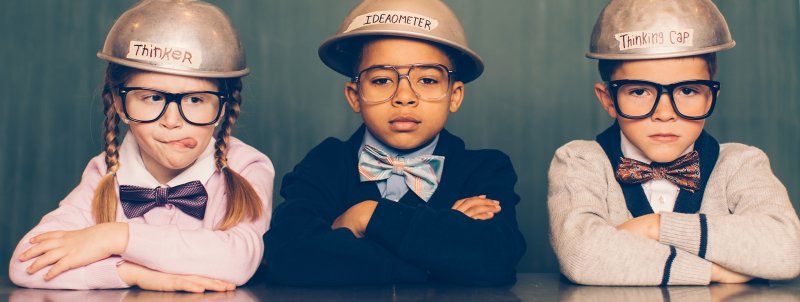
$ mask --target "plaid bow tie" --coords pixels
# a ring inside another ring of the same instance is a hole
[[[624,157],[622,157],[616,171],[616,177],[618,181],[628,184],[640,184],[652,180],[665,179],[685,190],[693,193],[700,188],[700,173],[699,156],[697,151],[693,151],[669,163],[653,163],[649,165],[639,161]]]
[[[200,220],[204,218],[205,210],[208,197],[204,186],[197,180],[177,186],[168,188],[158,187],[153,189],[135,186],[125,185],[120,185],[120,198],[123,210],[125,214],[129,219],[142,216],[149,211],[156,207],[172,204],[185,213]]]
[[[359,155],[359,164],[358,168],[361,182],[376,181],[388,179],[393,174],[404,176],[407,185],[409,189],[426,202],[434,193],[438,185],[441,176],[444,157],[433,155],[423,155],[412,158],[400,158],[392,157],[380,150],[370,145],[365,145]]]

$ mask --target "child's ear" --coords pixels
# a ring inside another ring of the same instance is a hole
[[[452,114],[458,111],[462,103],[464,95],[464,91],[465,87],[462,81],[455,81],[452,86],[450,96],[449,110]]]
[[[351,81],[347,81],[344,86],[344,93],[347,101],[353,112],[358,113],[361,111],[357,87],[357,83]]]
[[[611,118],[616,119],[617,115],[614,104],[610,96],[607,85],[603,83],[596,83],[594,86],[594,90],[599,102],[603,108],[608,114]]]

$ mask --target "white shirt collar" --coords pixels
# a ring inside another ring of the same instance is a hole
[[[135,138],[130,132],[127,132],[119,150],[119,159],[120,167],[116,175],[117,180],[120,185],[130,185],[148,188],[165,187],[172,187],[187,183],[195,180],[199,181],[205,185],[216,170],[214,151],[215,139],[212,138],[208,145],[196,161],[185,170],[165,184],[159,183],[146,168],[141,157],[140,150]]]
[[[620,131],[621,145],[621,151],[625,157],[639,161],[648,164],[652,162],[644,153],[631,142],[627,138],[622,131]],[[680,156],[687,154],[693,150],[693,144],[691,144]]]

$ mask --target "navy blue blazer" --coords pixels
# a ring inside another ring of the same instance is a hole
[[[439,281],[475,285],[495,285],[515,282],[515,267],[527,247],[517,225],[515,207],[520,200],[514,189],[517,178],[508,155],[496,150],[466,150],[463,141],[445,130],[441,132],[434,154],[446,157],[439,186],[427,203],[410,191],[397,202],[383,200],[375,182],[361,182],[357,169],[359,149],[366,129],[363,125],[345,142],[329,137],[310,152],[283,180],[281,194],[285,200],[274,211],[270,229],[265,235],[265,264],[256,277],[274,283],[297,285],[347,285]],[[378,204],[362,238],[358,239],[346,228],[331,230],[332,222],[350,207],[365,200],[376,200]],[[501,211],[490,220],[474,220],[450,207],[458,200],[479,195],[501,202]]]

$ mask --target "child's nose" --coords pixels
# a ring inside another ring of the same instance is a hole
[[[408,77],[401,77],[398,84],[397,91],[394,98],[392,102],[394,106],[413,106],[417,104],[418,100],[416,95],[411,87],[410,80]]]
[[[161,125],[167,128],[176,128],[182,126],[183,120],[180,114],[177,103],[169,103],[167,106],[166,111],[160,120]]]
[[[660,99],[657,106],[655,111],[652,116],[654,120],[661,121],[669,121],[674,120],[678,117],[672,106],[671,101],[671,95],[666,91],[661,94]]]

